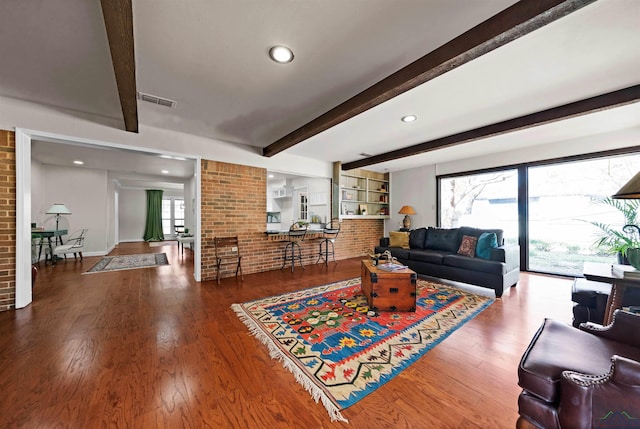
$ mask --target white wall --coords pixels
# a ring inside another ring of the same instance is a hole
[[[88,229],[85,244],[85,254],[89,256],[104,254],[107,244],[105,226],[107,222],[107,172],[102,170],[92,170],[81,168],[42,165],[43,186],[40,204],[34,206],[32,210],[32,219],[37,219],[38,225],[47,228],[55,228],[55,215],[49,215],[45,213],[53,203],[63,203],[71,211],[71,215],[61,215],[59,229],[66,229],[71,233],[80,229]]]
[[[144,232],[146,220],[146,194],[145,190],[141,189],[119,188],[119,211],[118,215],[119,233],[118,242],[128,242],[143,241]]]
[[[193,158],[199,156],[206,159],[264,168],[271,170],[318,177],[332,178],[332,163],[298,156],[287,153],[282,153],[270,158],[262,156],[261,148],[237,145],[194,135],[141,125],[138,134],[124,131],[122,121],[111,121],[107,124],[101,124],[106,120],[101,117],[77,117],[77,113],[56,110],[50,107],[4,97],[0,97],[0,129],[12,130],[16,127],[83,139],[95,140],[118,145],[125,145],[140,149],[153,149],[180,154]]]
[[[412,228],[424,226],[434,226],[436,223],[436,182],[435,173],[436,169],[434,165],[422,167],[391,173],[390,178],[390,219],[385,222],[385,234],[392,230],[397,230],[401,227],[405,215],[397,214],[403,205],[410,205],[415,209],[416,215],[410,216],[412,221]]]
[[[32,160],[31,163],[31,206],[32,210],[31,217],[31,223],[36,223],[38,227],[42,226],[44,220],[44,216],[40,216],[39,213],[44,213],[48,208],[42,208],[43,200],[43,177],[42,164]]]

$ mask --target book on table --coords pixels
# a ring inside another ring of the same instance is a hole
[[[376,266],[380,269],[387,271],[395,271],[402,270],[408,268],[407,266],[401,264],[393,263],[382,263],[384,264],[379,264]]]
[[[629,265],[613,264],[612,267],[612,273],[617,275],[623,278],[630,279],[636,279],[640,280],[640,270],[635,269],[633,266]]]

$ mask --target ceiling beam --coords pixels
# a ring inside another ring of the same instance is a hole
[[[263,155],[269,157],[273,156],[303,141],[420,85],[446,73],[491,51],[536,30],[597,0],[522,0],[513,5],[375,84],[367,89],[264,148]]]
[[[101,0],[102,9],[111,55],[126,131],[138,133],[138,116],[136,95],[137,91],[136,86],[135,59],[133,29],[132,4],[131,0]]]
[[[512,132],[559,121],[629,104],[640,101],[640,84],[600,95],[526,115],[436,139],[352,162],[342,164],[342,170],[348,170],[353,169],[420,154],[439,149]]]

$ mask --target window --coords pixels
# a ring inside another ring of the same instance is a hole
[[[530,270],[580,276],[585,261],[616,263],[616,250],[594,245],[602,235],[602,229],[597,224],[622,232],[622,228],[625,224],[625,216],[615,206],[625,207],[638,204],[629,200],[613,200],[607,197],[613,194],[633,176],[640,165],[640,155],[593,159],[584,161],[568,162],[528,168],[528,188],[529,236],[528,245]]]
[[[444,228],[453,228],[461,226],[469,226],[481,228],[499,228],[504,230],[505,241],[517,243],[518,231],[518,222],[517,199],[518,195],[517,176],[516,169],[470,175],[445,178],[439,179],[440,193],[440,226]]]
[[[297,216],[298,220],[308,221],[308,195],[306,190],[298,192],[297,205]]]
[[[173,236],[175,233],[175,227],[180,226],[184,227],[184,198],[167,197],[162,200],[162,216],[163,234],[166,236]]]

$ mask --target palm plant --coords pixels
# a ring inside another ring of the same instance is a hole
[[[620,254],[625,256],[629,248],[635,248],[640,247],[640,240],[635,239],[632,232],[625,228],[620,228],[599,222],[589,222],[600,230],[595,245],[605,249],[613,254]],[[608,197],[600,200],[600,203],[616,209],[624,216],[624,225],[637,225],[640,219],[639,212],[640,200],[622,200]]]

